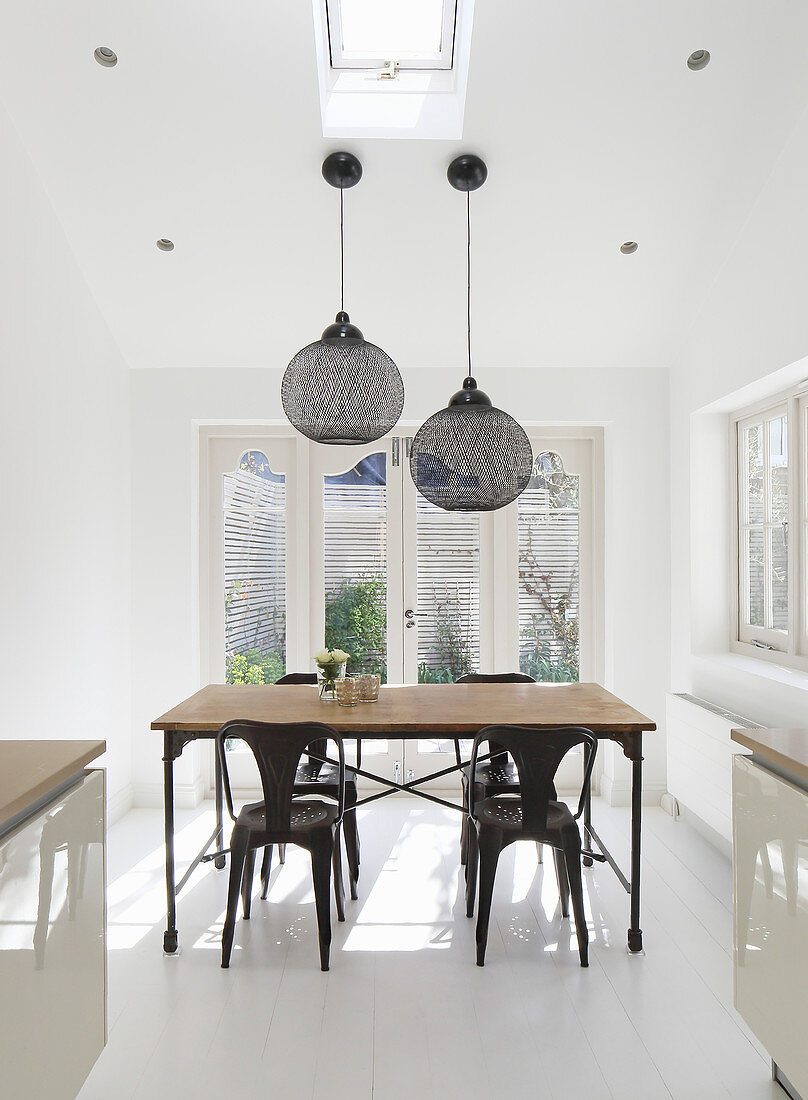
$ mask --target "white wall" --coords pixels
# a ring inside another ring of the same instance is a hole
[[[686,338],[680,363],[671,371],[672,633],[672,690],[688,691],[735,710],[764,725],[807,725],[808,677],[747,658],[728,655],[730,586],[732,582],[728,536],[730,511],[728,412],[808,377],[808,312],[808,208],[808,114],[804,114],[779,158]]]
[[[133,514],[133,765],[137,799],[157,804],[161,796],[161,736],[148,730],[150,721],[200,687],[198,659],[195,501],[197,485],[195,421],[283,422],[279,398],[281,369],[136,370],[132,372]],[[529,424],[605,425],[606,529],[606,684],[619,695],[661,724],[668,681],[669,647],[668,371],[660,370],[497,369],[480,374],[479,381],[497,403]],[[447,400],[457,387],[462,371],[418,369],[406,373],[407,401],[403,419],[419,422]],[[203,791],[199,746],[189,746],[177,767],[178,798],[192,803]],[[650,798],[664,791],[665,748],[662,734],[647,738],[646,779]],[[623,800],[627,797],[629,774],[622,755],[604,752],[606,773],[613,798]]]
[[[0,212],[0,362],[3,384],[3,411],[0,435],[0,483],[2,607],[2,640],[0,644],[0,689],[3,738],[106,739],[108,787],[113,813],[123,811],[131,794],[130,681],[130,468],[128,371],[85,283],[34,169],[4,111],[0,110],[0,175],[3,185]]]

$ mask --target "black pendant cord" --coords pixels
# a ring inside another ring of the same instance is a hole
[[[468,369],[468,377],[472,377],[471,334],[471,230],[470,207],[470,192],[466,191],[467,205],[467,347]]]
[[[343,189],[339,188],[340,215],[340,311],[344,313],[344,212]]]

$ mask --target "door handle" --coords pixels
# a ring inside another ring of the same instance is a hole
[[[412,609],[407,609],[404,613],[406,619],[410,620],[414,619],[415,614]]]

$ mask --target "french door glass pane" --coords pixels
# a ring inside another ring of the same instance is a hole
[[[480,521],[477,513],[448,512],[437,508],[418,493],[416,507],[416,543],[418,630],[418,682],[423,683],[450,683],[479,666],[480,636]]]
[[[285,672],[286,652],[286,491],[284,475],[273,473],[266,455],[259,451],[248,451],[242,456],[237,469],[223,476],[225,639],[226,674],[228,683],[273,683]]]
[[[546,452],[536,456],[531,480],[518,502],[520,670],[540,681],[579,681],[579,516],[580,498],[579,477],[565,472],[561,458],[556,453]]]
[[[387,510],[386,453],[375,453],[364,458],[348,472],[324,477],[323,497],[325,605],[325,644],[328,649],[340,648],[352,655],[346,668],[349,675],[364,671],[379,673],[386,681],[387,627]]]
[[[747,591],[748,621],[751,626],[765,627],[765,577],[764,554],[764,532],[762,527],[748,530],[746,551],[747,557]]]
[[[758,424],[745,429],[746,481],[747,517],[746,522],[751,524],[762,523],[764,519],[764,481],[762,424]]]

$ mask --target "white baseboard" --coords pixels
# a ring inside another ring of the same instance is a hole
[[[600,780],[600,794],[609,805],[618,807],[629,806],[631,802],[631,785],[623,782],[615,783],[612,778],[604,774]],[[660,804],[662,798],[667,792],[666,785],[657,783],[653,784],[643,783],[642,800],[643,805],[655,806]]]
[[[687,806],[679,802],[679,819],[692,827],[727,858],[732,859],[732,842],[720,833]]]
[[[127,784],[113,795],[110,795],[107,800],[107,825],[110,826],[119,820],[132,808],[134,801],[134,789],[132,784]]]
[[[205,795],[203,780],[199,778],[193,783],[174,783],[174,804],[177,809],[194,809],[202,802]],[[134,788],[134,796],[133,805],[137,808],[151,808],[163,806],[163,785],[159,783],[135,783]]]

